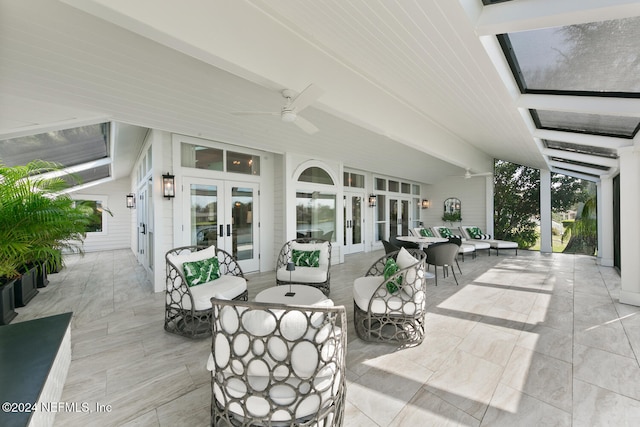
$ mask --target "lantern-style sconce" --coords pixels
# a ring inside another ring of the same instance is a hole
[[[174,176],[168,173],[162,176],[162,181],[163,197],[170,199],[171,198],[175,197],[175,183]]]
[[[130,209],[131,209],[135,208],[135,194],[131,193],[130,192],[127,196],[126,194],[126,207]]]
[[[430,201],[426,199],[424,199],[421,201],[421,205],[422,209],[428,209],[430,206]]]
[[[374,194],[370,194],[368,199],[369,205],[369,207],[375,207],[376,205],[376,195]]]

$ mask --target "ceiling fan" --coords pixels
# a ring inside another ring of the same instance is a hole
[[[464,175],[462,176],[466,179],[469,179],[473,177],[484,176],[490,176],[494,175],[490,172],[479,173],[473,174],[471,173],[469,168],[466,168],[466,171]]]
[[[312,123],[306,119],[298,115],[303,110],[306,108],[323,94],[323,90],[313,84],[309,84],[303,91],[296,95],[295,92],[289,89],[284,89],[281,93],[286,100],[286,102],[279,112],[251,111],[232,112],[231,114],[238,115],[269,115],[280,116],[281,121],[295,124],[307,133],[312,134],[317,132],[318,128]]]

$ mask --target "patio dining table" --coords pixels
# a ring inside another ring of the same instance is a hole
[[[408,242],[415,243],[419,245],[419,249],[422,250],[426,247],[434,243],[445,242],[449,240],[445,238],[435,237],[413,236],[397,236],[396,239],[402,241]]]

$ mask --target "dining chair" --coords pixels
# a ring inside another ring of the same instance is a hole
[[[448,269],[450,266],[457,286],[458,283],[453,266],[457,256],[459,248],[457,244],[449,242],[442,242],[433,244],[424,249],[424,250],[427,255],[426,263],[429,265],[433,265],[435,269],[435,281],[437,287],[437,267],[440,266],[443,268],[443,277],[446,277],[448,273]]]

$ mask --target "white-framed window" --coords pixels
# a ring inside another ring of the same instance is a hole
[[[107,229],[108,203],[108,197],[103,195],[90,195],[78,194],[74,199],[75,206],[86,210],[89,215],[91,215],[92,220],[85,231],[88,235],[107,234]]]

